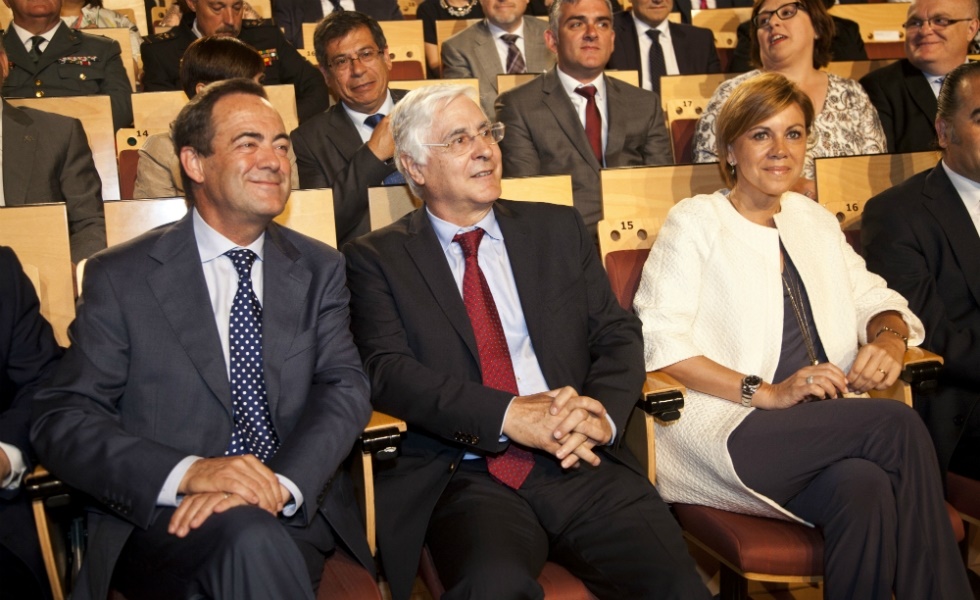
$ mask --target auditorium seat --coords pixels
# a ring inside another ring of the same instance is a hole
[[[134,122],[134,128],[141,132],[167,130],[172,122],[188,100],[184,92],[180,90],[145,92],[132,95]],[[294,86],[290,83],[264,86],[270,102],[277,110],[283,120],[287,133],[295,129],[298,125]]]
[[[696,26],[705,28],[714,32],[715,47],[719,57],[722,72],[727,71],[737,44],[737,29],[739,24],[750,19],[752,9],[748,7],[740,7],[736,8],[721,8],[706,10],[691,10],[691,23]]]
[[[902,26],[906,19],[908,4],[884,2],[885,3],[847,4],[836,4],[827,11],[833,16],[854,21],[858,24],[867,55],[869,59],[900,59],[905,57],[904,50],[905,31]]]
[[[725,187],[717,163],[705,164],[625,167],[600,170],[603,213],[603,219],[613,221],[626,219],[638,216],[655,217],[663,221],[674,204],[693,195],[712,193]]]
[[[447,79],[426,79],[414,79],[394,81],[389,81],[389,87],[393,89],[408,90],[408,91],[429,85],[448,84],[469,86],[478,91],[479,89],[479,80],[475,78]]]
[[[713,74],[675,75],[661,77],[661,103],[664,110],[668,110],[668,103],[673,100],[692,100],[701,104],[706,105],[719,85],[729,79],[733,78],[740,74],[720,73]]]
[[[672,151],[675,165],[688,164],[693,164],[694,139],[697,128],[698,121],[703,113],[707,102],[702,99],[673,99],[667,101],[666,121],[671,140]]]

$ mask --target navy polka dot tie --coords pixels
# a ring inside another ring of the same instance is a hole
[[[490,288],[478,262],[478,248],[486,231],[478,228],[471,231],[456,235],[453,241],[460,245],[465,259],[465,266],[463,282],[463,299],[476,340],[483,382],[485,386],[519,395],[513,366],[502,325]],[[498,481],[514,489],[520,488],[534,466],[533,454],[512,441],[503,454],[487,457],[488,471]]]
[[[233,405],[234,429],[226,454],[231,455],[253,454],[263,462],[271,458],[277,450],[279,443],[270,415],[263,372],[262,343],[262,307],[252,287],[251,272],[257,256],[253,251],[246,249],[235,249],[225,253],[233,262],[239,276],[238,288],[232,304],[229,326],[230,378]]]

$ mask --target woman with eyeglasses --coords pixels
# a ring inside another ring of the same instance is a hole
[[[698,163],[714,162],[718,160],[715,144],[715,121],[722,104],[739,84],[763,72],[781,73],[805,92],[812,102],[816,114],[808,144],[803,174],[795,189],[811,198],[816,199],[813,158],[882,153],[886,151],[886,140],[876,111],[861,86],[855,81],[820,70],[830,62],[830,49],[834,33],[834,24],[821,0],[756,0],[752,8],[751,47],[751,63],[759,68],[722,83],[714,93],[699,121],[695,138],[694,161]]]
[[[717,149],[727,189],[682,200],[669,213],[646,262],[633,304],[642,322],[646,368],[669,373],[688,388],[682,417],[656,431],[657,487],[664,501],[708,506],[734,512],[806,523],[819,527],[824,539],[824,599],[878,600],[946,600],[972,597],[945,506],[936,453],[923,421],[914,410],[895,400],[868,398],[866,391],[887,389],[898,380],[906,347],[923,341],[923,326],[900,295],[886,287],[885,280],[871,273],[847,243],[832,213],[790,189],[801,175],[815,111],[809,97],[781,74],[765,73],[738,85],[717,113]]]

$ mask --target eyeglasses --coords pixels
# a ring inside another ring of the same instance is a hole
[[[961,22],[974,20],[970,18],[953,19],[945,17],[933,17],[928,19],[910,18],[901,26],[907,31],[916,31],[921,29],[928,24],[935,31],[941,31],[953,24]]]
[[[498,143],[504,138],[505,130],[505,123],[497,122],[492,124],[488,124],[483,127],[474,135],[467,134],[463,133],[455,135],[449,142],[443,143],[423,143],[422,146],[431,147],[441,147],[446,149],[450,153],[456,156],[464,155],[472,151],[476,140],[479,139],[489,145],[493,145]]]
[[[775,11],[767,11],[758,13],[753,19],[753,25],[758,29],[769,26],[774,15],[783,21],[789,20],[796,16],[799,10],[807,11],[804,6],[799,2],[793,2],[779,6]]]
[[[381,50],[370,48],[366,48],[357,52],[353,55],[347,55],[337,56],[328,62],[329,68],[335,71],[346,71],[353,67],[354,60],[359,60],[363,66],[368,66],[374,63],[381,54]]]

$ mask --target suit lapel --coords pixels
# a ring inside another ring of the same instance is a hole
[[[554,62],[553,56],[544,42],[544,35],[547,25],[535,17],[524,16],[524,21],[526,60],[527,72],[532,73],[541,73],[549,69]]]
[[[914,102],[930,122],[933,120],[938,108],[936,97],[925,75],[905,59],[902,65],[905,85]]]
[[[263,267],[263,362],[270,409],[274,415],[280,394],[282,366],[289,354],[292,340],[300,333],[300,322],[304,314],[303,308],[312,277],[311,271],[297,261],[302,254],[282,235],[281,228],[274,223],[267,228]]]
[[[668,27],[670,32],[670,38],[678,68],[679,74],[691,73],[695,72],[698,68],[693,62],[690,49],[687,45],[687,32],[682,28],[673,23],[668,23]]]
[[[627,123],[632,122],[628,118],[630,107],[622,105],[621,85],[629,85],[603,75],[606,86],[608,122],[607,131],[606,156],[612,155],[611,148],[614,152],[618,149],[622,149],[625,145],[626,129]]]
[[[322,135],[334,145],[347,162],[351,161],[353,156],[362,144],[358,131],[340,102],[328,109],[326,127]]]
[[[33,74],[36,70],[32,59],[12,26],[8,28],[4,35],[4,44],[7,55],[12,67],[24,70]]]
[[[231,416],[232,412],[230,388],[227,368],[214,319],[214,314],[202,268],[190,211],[185,217],[167,229],[161,236],[149,253],[152,258],[159,262],[159,266],[147,273],[147,282],[159,305],[160,310],[171,326],[184,350],[211,391]]]
[[[37,66],[34,72],[39,72],[57,61],[62,57],[74,54],[77,50],[76,47],[81,45],[81,35],[62,23],[58,28],[39,59]]]
[[[473,56],[479,64],[480,70],[490,75],[486,79],[490,85],[494,97],[497,93],[497,86],[495,74],[506,72],[506,65],[502,65],[497,50],[495,41],[485,20],[477,23],[477,31],[481,34],[475,37],[474,42],[474,49]]]
[[[941,164],[938,164],[926,178],[922,192],[929,200],[924,206],[935,217],[946,233],[951,247],[964,273],[980,273],[980,238],[969,214],[960,197]],[[976,302],[980,305],[980,278],[968,277],[967,282]]]
[[[413,213],[409,222],[409,235],[405,245],[406,252],[415,264],[441,309],[453,327],[464,341],[469,349],[475,361],[479,364],[479,355],[471,324],[457,286],[434,231],[423,207]]]
[[[592,151],[583,126],[579,120],[575,108],[562,85],[557,73],[557,66],[542,75],[543,102],[550,111],[567,138],[580,154],[590,167],[598,171],[601,167]],[[609,91],[608,82],[610,78],[606,78],[607,84],[607,96]]]
[[[4,201],[6,205],[21,205],[26,203],[26,196],[31,180],[38,135],[38,131],[32,119],[24,112],[4,101],[2,124],[3,181]]]
[[[642,71],[642,60],[640,54],[640,48],[635,24],[632,16],[630,12],[625,12],[620,15],[615,15],[616,42],[614,52],[621,47],[622,56],[630,55],[630,60],[624,63],[627,66],[618,68],[623,69],[636,64],[636,71]],[[639,72],[642,86],[642,81],[643,73]]]

